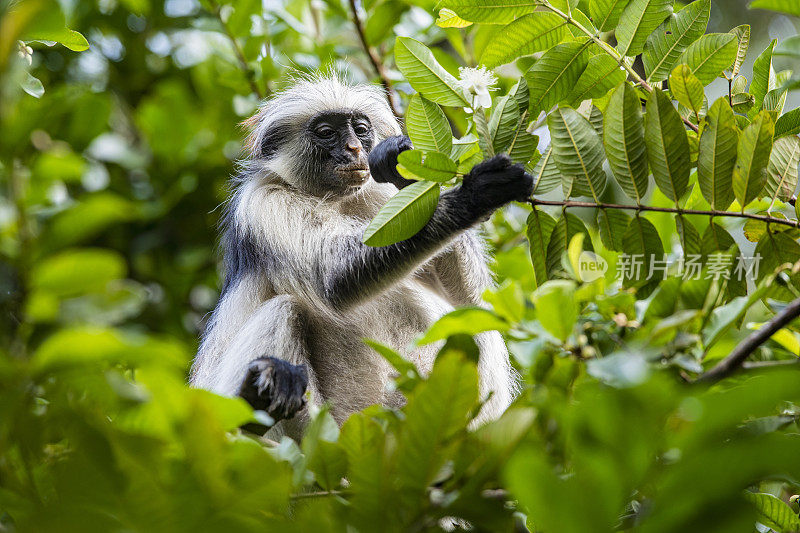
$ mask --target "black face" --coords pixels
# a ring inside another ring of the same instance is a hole
[[[369,174],[367,155],[372,148],[373,138],[373,128],[367,117],[362,114],[354,112],[325,112],[315,116],[308,122],[308,135],[313,147],[314,156],[323,171],[323,178],[331,188],[337,185],[345,190],[356,190],[368,180]]]

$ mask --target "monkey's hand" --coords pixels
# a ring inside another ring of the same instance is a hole
[[[396,168],[398,161],[398,155],[402,152],[413,148],[411,141],[407,136],[395,136],[387,139],[375,146],[368,156],[368,162],[371,174],[375,181],[381,183],[392,183],[400,190],[416,181],[403,178],[399,173]]]
[[[488,216],[496,209],[512,201],[524,202],[531,197],[533,190],[533,178],[525,172],[523,165],[519,164],[513,164],[510,158],[504,154],[500,154],[475,165],[471,171],[464,178],[459,192],[472,213],[480,219]]]
[[[249,403],[254,409],[266,411],[276,422],[283,419],[290,419],[306,405],[304,394],[308,384],[308,374],[305,365],[295,365],[273,357],[262,357],[251,362],[246,376],[242,384],[239,395]]]

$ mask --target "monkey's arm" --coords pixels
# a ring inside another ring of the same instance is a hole
[[[520,165],[513,165],[507,156],[497,156],[476,166],[464,180],[462,185],[443,194],[433,216],[420,232],[407,240],[384,247],[373,248],[361,243],[361,235],[352,235],[330,239],[324,253],[323,264],[328,266],[322,272],[325,299],[334,307],[340,310],[356,304],[389,287],[412,272],[422,263],[428,260],[442,249],[456,236],[476,223],[486,218],[497,208],[513,200],[525,200],[531,195],[532,179]]]

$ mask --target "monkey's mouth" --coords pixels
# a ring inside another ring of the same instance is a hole
[[[369,168],[362,164],[353,164],[349,165],[345,165],[337,167],[336,171],[346,179],[353,182],[357,185],[363,184],[369,178],[370,174]]]

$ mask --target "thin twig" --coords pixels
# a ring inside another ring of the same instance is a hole
[[[265,93],[261,90],[256,81],[254,72],[249,66],[242,49],[234,35],[227,24],[223,19],[221,15],[221,9],[215,0],[209,0],[209,4],[211,5],[213,14],[218,20],[231,43],[241,69],[247,80],[253,93],[255,93],[260,100],[266,97]]]
[[[796,358],[795,359],[763,361],[745,362],[742,364],[742,368],[748,370],[752,370],[768,368],[782,367],[795,366],[800,365],[800,359]]]
[[[733,373],[742,366],[746,358],[778,331],[800,316],[800,298],[794,300],[786,307],[744,340],[725,358],[713,368],[699,377],[695,382],[713,383],[722,379]]]
[[[660,207],[640,205],[631,205],[587,202],[579,201],[555,201],[532,198],[527,201],[533,206],[558,206],[564,208],[586,208],[613,209],[637,211],[662,212],[686,215],[696,215],[716,217],[725,217],[744,218],[756,220],[769,224],[778,224],[800,229],[800,220],[790,220],[764,215],[741,212],[735,212],[712,210],[700,210],[665,207]]]
[[[320,491],[300,493],[295,494],[291,495],[291,500],[296,500],[318,498],[326,497],[331,496],[341,496],[349,494],[345,491],[337,490],[332,490],[328,491]]]
[[[545,8],[564,19],[566,23],[570,24],[583,33],[601,48],[610,56],[617,61],[620,66],[625,69],[628,73],[642,88],[651,93],[654,91],[653,87],[634,70],[632,66],[626,63],[622,55],[615,49],[597,35],[591,32],[580,23],[568,14],[551,5],[548,1],[542,0],[540,5]],[[682,117],[684,124],[697,133],[699,131],[699,127],[686,118]]]
[[[387,100],[394,114],[398,118],[403,118],[397,100],[397,95],[394,89],[378,54],[369,44],[366,38],[363,22],[361,20],[355,0],[349,0],[349,5],[353,24],[355,25],[362,47],[368,58],[386,92]]]

